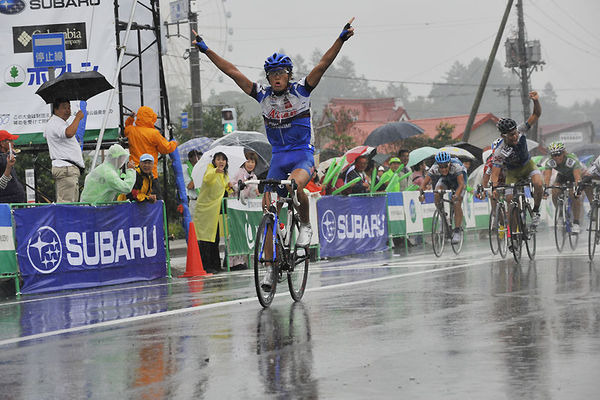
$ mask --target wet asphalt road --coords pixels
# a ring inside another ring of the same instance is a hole
[[[428,249],[416,250],[409,256],[387,252],[311,264],[308,290],[302,302],[294,304],[282,284],[270,309],[262,310],[255,298],[252,273],[245,271],[194,279],[177,279],[8,299],[0,301],[0,381],[3,399],[203,399],[289,399],[371,399],[378,398],[447,399],[597,399],[600,371],[600,260],[589,264],[584,247],[558,256],[549,237],[538,249],[537,260],[517,266],[511,258],[503,261],[490,255],[486,241],[471,241],[459,257],[446,250],[445,257],[437,260]]]

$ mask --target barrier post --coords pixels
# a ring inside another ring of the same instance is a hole
[[[165,202],[163,200],[163,220],[165,239],[165,246],[167,265],[167,278],[172,278],[171,270],[169,242],[168,235],[168,230],[166,210]]]

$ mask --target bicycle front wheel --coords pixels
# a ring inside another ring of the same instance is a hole
[[[288,274],[288,285],[291,297],[297,302],[301,300],[305,291],[308,274],[308,269],[310,256],[307,248],[296,248],[296,242],[299,232],[299,225],[298,220],[294,219],[289,231],[288,235],[291,235],[290,240],[290,249],[294,249],[290,252],[290,256]]]
[[[433,216],[432,223],[432,245],[434,253],[437,257],[441,257],[443,252],[445,243],[446,235],[446,231],[445,224],[443,220],[444,216],[441,215],[440,211],[436,209]]]
[[[556,248],[560,254],[564,246],[566,235],[566,226],[565,221],[564,210],[563,205],[561,200],[559,200],[556,207],[555,211],[554,224],[554,232]]]
[[[260,224],[256,234],[254,250],[254,277],[257,296],[262,307],[269,307],[275,295],[277,282],[277,271],[278,263],[273,261],[273,236],[274,222],[271,216],[265,215]],[[277,244],[277,258],[281,257],[279,242]]]
[[[510,210],[510,236],[511,248],[514,258],[517,263],[521,263],[520,262],[522,251],[522,235],[521,216],[518,207],[513,206]]]
[[[494,255],[498,254],[499,248],[498,233],[498,229],[497,212],[500,205],[496,205],[496,209],[491,211],[489,216],[488,233],[489,242],[491,251]]]
[[[498,243],[498,251],[502,258],[505,258],[507,254],[508,240],[508,222],[505,208],[503,204],[498,204],[496,208],[496,239]]]
[[[530,260],[534,260],[536,252],[536,231],[537,227],[532,229],[533,212],[531,207],[528,203],[523,213],[522,222],[522,230],[524,234],[524,239],[527,252]]]
[[[578,244],[579,234],[572,231],[573,227],[574,220],[573,213],[573,202],[570,198],[566,207],[565,219],[568,227],[569,243],[572,250],[575,250]]]
[[[596,246],[598,242],[599,234],[598,232],[600,215],[599,214],[597,205],[592,204],[591,208],[590,217],[590,221],[588,233],[588,254],[590,261],[594,261],[593,260],[595,254]]]

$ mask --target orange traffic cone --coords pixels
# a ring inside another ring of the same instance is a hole
[[[179,277],[189,277],[202,276],[213,275],[208,273],[204,270],[200,254],[196,236],[195,229],[193,222],[190,222],[189,227],[187,254],[186,265],[186,272]]]

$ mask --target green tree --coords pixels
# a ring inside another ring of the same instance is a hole
[[[329,123],[318,131],[320,136],[318,140],[321,144],[325,144],[327,139],[331,139],[331,145],[329,147],[339,152],[343,153],[351,148],[355,146],[354,137],[348,134],[352,129],[354,122],[355,112],[346,109],[342,107],[341,109],[334,111],[330,109],[326,109],[325,114]]]

